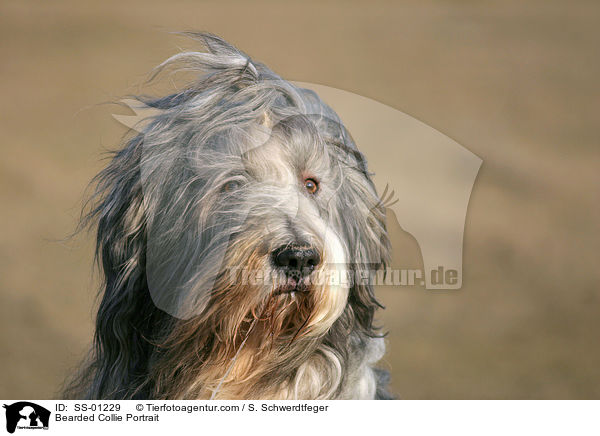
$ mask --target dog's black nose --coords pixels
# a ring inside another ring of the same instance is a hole
[[[286,245],[275,250],[272,254],[272,258],[274,265],[288,276],[293,275],[298,275],[301,277],[308,276],[321,261],[320,255],[317,250],[310,248],[303,248]]]

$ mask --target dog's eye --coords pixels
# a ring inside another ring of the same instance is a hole
[[[304,181],[304,186],[307,191],[311,194],[315,194],[318,190],[319,186],[318,182],[311,178],[309,178]]]
[[[224,192],[228,193],[233,191],[236,189],[240,186],[240,182],[236,181],[230,181],[226,183],[225,183],[222,188],[223,192]]]

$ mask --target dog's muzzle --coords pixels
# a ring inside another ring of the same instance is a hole
[[[273,251],[271,255],[272,262],[275,268],[284,275],[286,281],[284,285],[280,287],[279,293],[293,292],[295,291],[304,292],[308,290],[306,284],[306,279],[321,262],[321,257],[319,253],[316,249],[309,247],[304,247],[293,245],[285,245]]]

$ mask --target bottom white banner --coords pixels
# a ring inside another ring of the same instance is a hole
[[[436,435],[445,434],[475,435],[556,434],[599,435],[600,431],[598,417],[600,402],[595,401],[313,401],[84,401],[5,400],[0,434],[37,435],[110,435],[129,434],[163,435],[167,432],[191,434],[289,435],[326,434],[342,432],[352,434]]]

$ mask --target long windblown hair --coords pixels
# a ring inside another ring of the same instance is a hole
[[[155,112],[146,127],[128,141],[96,179],[96,188],[83,224],[97,227],[97,257],[104,277],[96,320],[94,343],[87,360],[63,393],[68,398],[105,399],[183,399],[206,398],[233,399],[301,399],[386,398],[387,373],[373,367],[384,353],[383,339],[372,323],[378,306],[370,277],[388,262],[390,248],[385,225],[385,210],[378,198],[363,157],[337,115],[311,91],[293,86],[218,37],[205,33],[191,35],[203,42],[208,52],[185,52],[168,59],[158,70],[177,67],[197,73],[197,80],[175,94],[160,98],[138,98]],[[298,260],[304,269],[292,270]]]

